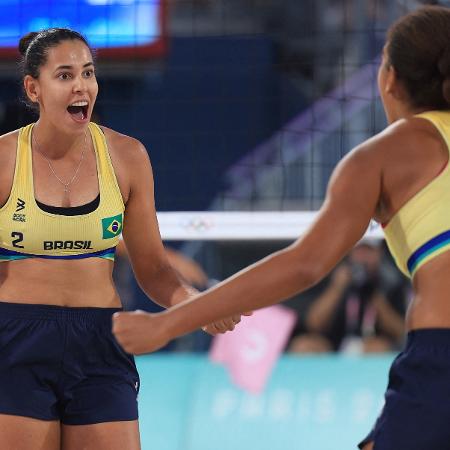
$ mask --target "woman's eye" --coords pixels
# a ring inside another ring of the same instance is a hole
[[[85,77],[89,78],[90,77],[94,76],[94,71],[92,70],[87,70],[85,73]]]
[[[66,80],[70,79],[71,75],[68,73],[61,73],[58,77],[62,80]]]

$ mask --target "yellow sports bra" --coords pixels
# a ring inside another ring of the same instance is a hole
[[[384,228],[384,232],[387,244],[400,270],[407,276],[412,278],[415,272],[428,261],[450,249],[450,163],[448,162],[444,169],[427,185],[403,205]],[[442,111],[432,111],[419,114],[415,117],[425,118],[433,123],[444,139],[450,154],[450,112]]]
[[[89,123],[89,129],[96,157],[99,191],[99,205],[92,211],[86,214],[70,215],[55,214],[42,209],[34,197],[34,189],[31,147],[31,134],[34,123],[19,130],[14,177],[9,199],[0,209],[0,261],[9,261],[34,257],[56,259],[75,259],[93,257],[99,257],[113,260],[115,248],[119,241],[123,222],[124,204],[111,161],[103,132],[95,123]]]

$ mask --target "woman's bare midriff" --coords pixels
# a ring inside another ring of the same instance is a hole
[[[445,253],[441,254],[425,264],[418,270],[413,279],[414,297],[408,309],[406,320],[406,326],[408,330],[428,328],[450,328],[450,250]]]
[[[29,259],[0,263],[0,301],[19,303],[57,305],[67,307],[103,307],[107,308],[120,307],[121,303],[112,280],[112,273],[113,263],[109,260],[98,258],[88,258],[76,260],[66,260],[58,261],[47,259],[30,258]]]

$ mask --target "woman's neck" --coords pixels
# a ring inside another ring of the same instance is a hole
[[[408,119],[412,117],[417,114],[427,111],[431,110],[431,108],[418,107],[414,107],[404,102],[398,102],[392,106],[387,113],[387,118],[389,125],[399,120],[404,119]]]
[[[40,152],[44,154],[47,158],[56,160],[61,158],[74,151],[78,151],[85,138],[85,132],[81,134],[69,134],[62,131],[40,119],[35,124],[33,128],[32,135],[33,144],[38,146]]]

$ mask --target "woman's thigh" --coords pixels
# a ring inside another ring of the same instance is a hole
[[[366,444],[362,449],[363,450],[373,450],[374,446],[374,443],[372,442],[370,442]]]
[[[110,422],[87,425],[62,425],[61,432],[61,450],[125,450],[141,450],[140,443],[138,421],[122,421],[118,422]]]
[[[60,450],[60,425],[59,421],[44,421],[32,418],[17,416],[0,414],[0,441],[2,450]]]

